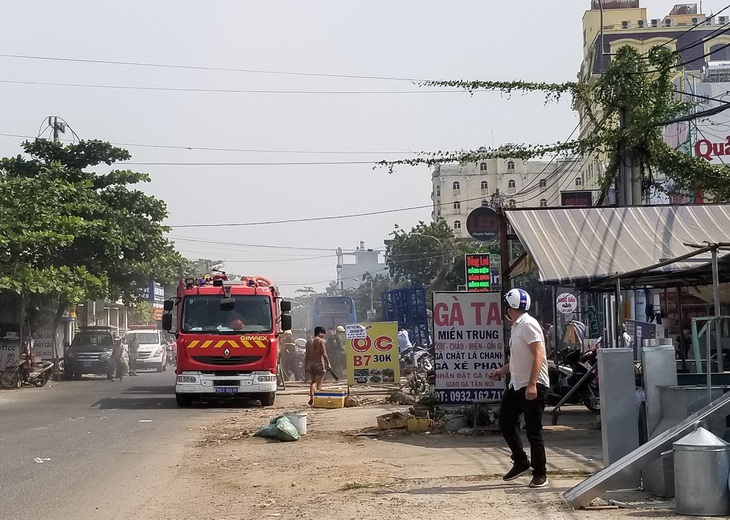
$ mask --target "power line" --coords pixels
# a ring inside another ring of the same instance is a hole
[[[118,65],[128,66],[191,70],[216,71],[262,74],[334,78],[351,79],[381,80],[392,81],[425,82],[429,80],[410,78],[379,76],[355,75],[320,73],[263,70],[189,65],[181,65],[157,63],[104,60],[42,56],[11,54],[0,54],[0,57],[18,59],[53,61],[93,64]]]
[[[730,5],[728,5],[722,9],[718,12],[711,15],[707,17],[703,23],[699,23],[682,32],[675,37],[665,42],[658,46],[660,48],[665,46],[674,41],[678,41],[681,37],[698,28],[707,25],[705,22],[707,19],[711,20],[715,17],[718,16],[728,9],[730,9]],[[702,38],[706,38],[708,39],[723,28],[728,26],[730,23],[727,23],[718,29],[714,30],[708,35],[703,35]],[[684,48],[675,50],[674,53],[678,54],[692,47],[686,47]],[[691,45],[695,46],[694,44]]]
[[[40,86],[47,86],[123,90],[146,91],[179,92],[242,94],[274,94],[297,95],[372,95],[378,95],[385,94],[389,95],[412,94],[463,94],[467,92],[461,89],[447,90],[419,90],[397,91],[376,91],[332,90],[327,91],[319,90],[302,91],[288,90],[258,90],[236,89],[218,89],[187,87],[158,87],[144,86],[89,84],[33,81],[7,80],[0,80],[0,83],[9,84]]]
[[[560,195],[563,191],[568,185],[569,181],[574,180],[570,173],[578,166],[578,161],[573,163],[572,168],[566,173],[566,177],[564,183],[560,186],[559,186],[554,195],[549,198],[547,203],[549,207],[553,202],[557,202]]]
[[[700,56],[673,66],[663,70],[658,70],[648,71],[646,72],[652,73],[661,72],[665,72],[673,68],[678,68],[683,67],[690,64],[708,57],[720,51],[730,47],[730,43],[726,43],[719,48],[706,53]]]
[[[376,165],[378,161],[318,161],[278,162],[128,162],[119,162],[120,165],[141,166],[220,166],[224,167],[239,166],[294,166],[317,165],[361,165],[363,164]]]
[[[324,283],[328,283],[336,280],[331,279],[319,281],[291,282],[285,282],[279,283],[276,285],[283,286],[313,285]],[[386,268],[374,271],[368,271],[358,274],[346,277],[349,278],[360,278],[368,274],[373,275],[381,273],[390,270],[387,266]]]
[[[418,153],[410,151],[357,151],[293,150],[250,149],[209,147],[199,146],[171,145],[133,143],[125,143],[111,142],[114,146],[169,149],[199,151],[232,152],[261,153],[294,154],[322,154],[365,155],[375,155],[396,154],[400,155]],[[24,135],[20,134],[0,133],[0,137],[11,137],[18,138],[35,139],[37,136]],[[73,141],[68,139],[62,139],[61,141]]]
[[[522,195],[528,193],[530,185],[540,180],[539,176],[543,174],[552,163],[557,159],[558,155],[556,153],[545,166],[541,172],[537,175],[535,179],[521,190],[514,194],[514,196]],[[570,140],[580,127],[580,121],[573,130],[565,141],[566,142]],[[548,177],[551,175],[549,173]],[[539,183],[538,188],[539,190]]]
[[[704,44],[719,35],[728,32],[728,28],[730,27],[730,22],[727,22],[720,27],[705,35],[696,41],[685,46],[674,50],[672,53],[678,55],[688,50]],[[694,26],[689,30],[684,33],[685,34],[694,29],[702,25],[701,23],[696,26]],[[729,8],[729,6],[720,11],[720,13]],[[665,43],[671,42],[671,40]],[[676,38],[679,38],[681,35]]]
[[[430,208],[432,205],[416,206],[369,212],[341,215],[305,218],[299,219],[289,219],[253,222],[239,223],[200,224],[193,224],[170,226],[169,227],[178,229],[181,228],[197,228],[220,227],[244,227],[262,225],[282,224],[319,221],[335,220],[385,214]]]
[[[314,217],[299,219],[289,219],[253,222],[239,223],[198,224],[174,225],[170,225],[169,228],[198,228],[221,227],[244,227],[262,225],[282,224],[345,219],[394,213],[432,208],[435,206],[439,207],[448,206],[451,202],[398,208],[369,212],[319,217]],[[480,196],[462,200],[461,202],[466,202],[479,200],[483,200],[484,196]]]
[[[219,261],[227,263],[259,263],[282,262],[311,261],[309,260],[328,258],[335,258],[334,253],[331,255],[326,255],[306,257],[297,258],[273,259],[252,259],[254,260],[246,259],[223,259]]]
[[[320,251],[335,252],[337,248],[336,247],[330,248],[325,248],[286,246],[263,244],[251,244],[245,243],[216,241],[203,239],[179,237],[168,234],[168,238],[177,241],[182,241],[209,244],[218,244],[235,246],[274,249],[296,250],[315,251]]]

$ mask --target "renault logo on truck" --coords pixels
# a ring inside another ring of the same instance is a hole
[[[223,354],[225,358],[229,358],[231,353],[230,349],[229,348],[225,348],[227,349],[224,349]]]

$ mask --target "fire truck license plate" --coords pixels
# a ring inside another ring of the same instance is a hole
[[[216,387],[216,393],[237,393],[239,389],[238,387]]]

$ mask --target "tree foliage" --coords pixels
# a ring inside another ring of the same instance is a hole
[[[398,227],[391,233],[393,238],[388,244],[386,254],[388,268],[395,281],[414,286],[423,286],[433,291],[456,290],[458,285],[465,285],[465,275],[464,254],[477,252],[498,253],[497,245],[456,238],[446,221],[441,218],[429,223],[420,222],[408,232]]]
[[[59,304],[59,315],[69,304],[88,298],[122,299],[128,302],[139,302],[138,287],[152,280],[165,282],[175,274],[182,259],[163,234],[169,230],[162,222],[168,215],[165,203],[136,189],[132,185],[149,181],[147,174],[114,169],[102,175],[88,169],[103,164],[109,165],[131,158],[127,151],[104,142],[92,140],[67,145],[43,139],[23,143],[24,155],[0,159],[0,196],[3,202],[0,212],[0,289],[21,295],[26,303],[42,297],[54,298]]]
[[[602,183],[605,192],[617,179],[622,158],[628,157],[640,171],[643,194],[648,193],[651,188],[666,189],[655,181],[660,172],[670,181],[674,192],[703,189],[715,200],[726,200],[730,198],[730,170],[724,167],[713,166],[701,158],[690,156],[671,148],[662,137],[662,127],[677,117],[687,116],[693,106],[680,100],[672,80],[676,77],[679,55],[666,47],[656,46],[644,56],[630,46],[620,48],[605,72],[599,78],[581,82],[547,83],[516,81],[432,81],[421,83],[425,86],[456,87],[472,92],[479,90],[493,90],[509,95],[516,93],[543,92],[547,101],[556,101],[570,94],[573,108],[578,111],[584,126],[592,126],[592,131],[569,141],[544,144],[514,144],[476,150],[422,152],[414,158],[379,163],[392,169],[397,165],[407,165],[449,163],[472,163],[491,158],[534,159],[549,155],[583,156],[605,154],[608,163]]]

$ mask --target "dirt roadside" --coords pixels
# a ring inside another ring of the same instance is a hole
[[[528,488],[529,476],[505,485],[500,477],[510,466],[509,456],[499,435],[464,436],[452,434],[409,434],[404,431],[383,432],[376,437],[352,436],[358,431],[375,425],[375,417],[394,407],[375,404],[362,407],[337,410],[308,410],[309,433],[298,442],[286,443],[251,437],[251,433],[281,412],[307,409],[305,396],[282,396],[273,408],[250,407],[208,424],[197,430],[182,463],[175,467],[172,487],[162,505],[142,513],[138,518],[216,520],[251,518],[342,519],[396,519],[415,516],[420,520],[460,518],[500,518],[509,520],[535,517],[551,519],[568,518],[624,518],[648,515],[655,518],[675,516],[662,502],[643,504],[641,511],[633,508],[596,511],[574,511],[561,499],[561,494],[601,466],[600,432],[593,427],[595,417],[577,408],[562,416],[560,425],[546,427],[550,478],[550,487],[537,490]]]

